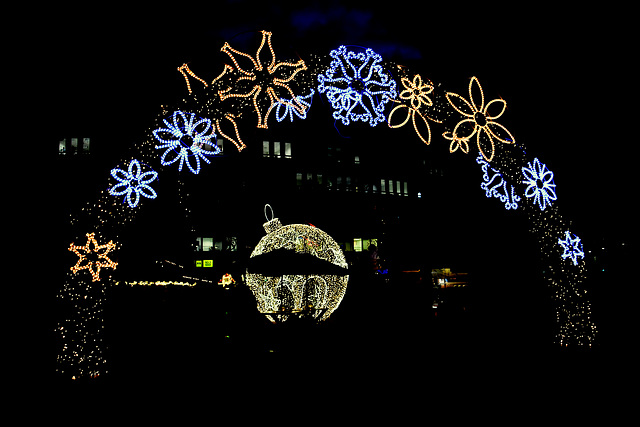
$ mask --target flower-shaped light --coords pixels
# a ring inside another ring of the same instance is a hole
[[[75,266],[70,268],[74,274],[83,269],[88,269],[92,276],[92,281],[100,281],[99,275],[102,268],[116,268],[117,262],[112,261],[107,255],[117,246],[111,241],[99,246],[95,237],[95,233],[86,233],[87,241],[85,246],[77,246],[72,243],[70,245],[69,250],[75,253],[79,258]]]
[[[534,158],[533,162],[529,162],[527,166],[522,168],[524,182],[527,186],[525,193],[526,198],[533,198],[535,203],[537,203],[541,210],[545,210],[546,206],[557,199],[553,177],[553,173],[547,169],[546,165],[540,162],[538,158]]]
[[[268,116],[273,108],[280,102],[284,102],[288,99],[292,107],[297,109],[301,114],[306,111],[306,107],[298,101],[290,85],[300,72],[307,69],[304,61],[300,60],[295,63],[291,62],[277,62],[271,42],[272,33],[262,30],[262,40],[255,57],[232,48],[229,43],[225,43],[221,50],[231,58],[239,75],[232,86],[219,91],[219,96],[221,101],[234,98],[250,98],[253,102],[253,108],[258,117],[257,127],[266,129]],[[269,51],[266,56],[266,61],[261,57],[265,44]],[[239,61],[245,61],[250,67],[243,67]]]
[[[460,147],[464,153],[468,153],[468,141],[475,135],[479,151],[487,161],[492,161],[495,151],[495,140],[509,145],[515,143],[515,139],[505,127],[494,121],[502,116],[506,108],[506,102],[501,99],[495,99],[485,104],[482,88],[476,77],[472,77],[469,86],[469,93],[470,101],[455,93],[447,92],[446,97],[452,107],[466,118],[459,121],[452,132],[445,132],[444,137],[451,140],[450,152],[454,152]]]
[[[565,232],[565,239],[558,238],[558,243],[563,249],[562,259],[570,258],[574,265],[578,265],[578,258],[584,258],[583,246],[580,238],[574,234],[570,233],[567,229]]]
[[[297,96],[295,100],[287,100],[283,99],[278,102],[276,110],[276,118],[278,122],[281,122],[288,117],[292,122],[294,119],[294,114],[301,119],[305,119],[309,108],[310,108],[313,96],[315,92],[312,88],[310,94],[303,96]],[[300,106],[304,106],[304,109],[300,110]]]
[[[385,120],[384,110],[387,103],[396,97],[396,83],[388,74],[384,72],[381,63],[382,57],[371,49],[358,53],[349,50],[344,46],[340,46],[339,48],[331,51],[330,55],[333,59],[328,70],[323,74],[318,74],[318,91],[326,95],[330,102],[334,111],[333,116],[336,120],[340,119],[344,125],[348,125],[352,121],[360,121],[369,122],[370,126],[374,126]]]
[[[130,163],[127,171],[117,168],[111,169],[111,175],[119,182],[109,189],[109,193],[114,196],[126,195],[126,201],[131,208],[135,208],[139,203],[141,194],[145,198],[155,199],[157,195],[156,191],[148,185],[155,180],[158,176],[157,172],[151,170],[143,173],[140,164],[138,160],[133,159]]]
[[[394,128],[398,128],[404,126],[411,118],[414,129],[421,140],[426,144],[430,144],[431,138],[431,133],[427,118],[439,123],[441,122],[425,116],[418,110],[423,106],[432,106],[433,102],[428,95],[432,92],[434,88],[432,83],[428,80],[424,84],[420,75],[416,74],[411,82],[407,77],[402,77],[401,82],[405,88],[400,94],[400,100],[393,100],[400,104],[393,108],[389,115],[388,120],[389,127]],[[407,109],[407,114],[405,120],[398,124],[392,124],[392,116],[401,109]],[[427,138],[423,137],[418,127],[418,123],[416,120],[416,115],[422,119],[422,121],[426,126]]]
[[[153,135],[161,144],[154,148],[165,150],[160,159],[163,166],[172,164],[179,160],[179,172],[185,162],[193,174],[198,174],[200,170],[200,158],[209,164],[209,159],[205,156],[218,154],[220,150],[215,143],[215,127],[208,118],[203,118],[195,121],[195,113],[187,114],[181,111],[174,111],[171,122],[166,119],[163,120],[166,127],[153,130]],[[210,146],[213,150],[206,150],[204,146]],[[193,166],[191,159],[196,160]]]

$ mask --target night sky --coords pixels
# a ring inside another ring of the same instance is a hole
[[[342,44],[370,47],[385,58],[401,63],[451,91],[466,96],[470,76],[478,76],[487,99],[502,97],[509,104],[503,122],[519,142],[526,145],[528,153],[540,158],[554,174],[560,212],[584,242],[585,250],[600,244],[601,239],[637,244],[635,196],[636,110],[635,60],[637,49],[632,40],[631,11],[624,9],[573,8],[554,2],[525,6],[516,2],[504,7],[488,7],[485,1],[472,8],[431,4],[318,1],[299,2],[294,7],[233,0],[219,1],[206,8],[178,2],[155,6],[153,11],[101,10],[86,12],[58,7],[40,11],[43,21],[34,20],[24,29],[26,61],[22,62],[27,77],[13,82],[21,88],[29,84],[36,89],[27,101],[44,112],[37,137],[48,158],[55,159],[59,138],[95,136],[95,152],[120,151],[139,138],[159,112],[159,104],[172,103],[186,94],[183,77],[176,68],[186,62],[197,74],[208,79],[218,74],[228,57],[219,51],[226,40],[242,51],[244,40],[256,41],[245,35],[262,30],[272,31],[277,59],[288,59],[314,52],[326,53]],[[435,134],[430,148],[446,149],[449,143]],[[622,280],[612,285],[620,295],[626,295]],[[44,183],[57,189],[48,195],[54,198],[59,184],[55,178]],[[67,255],[68,237],[64,237],[62,251]],[[69,213],[64,209],[51,225]],[[49,288],[51,281],[48,276],[41,286]],[[108,135],[108,141],[98,140],[100,135]],[[607,314],[619,309],[612,304]],[[248,44],[247,50],[252,52],[256,45]]]

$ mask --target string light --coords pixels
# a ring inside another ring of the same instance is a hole
[[[423,83],[420,75],[416,74],[412,82],[406,77],[401,77],[401,82],[405,88],[400,94],[400,100],[393,100],[400,104],[393,108],[388,117],[388,123],[390,128],[398,128],[404,126],[411,118],[414,129],[419,137],[425,144],[429,145],[431,141],[431,130],[427,118],[436,122],[443,123],[430,117],[426,118],[419,110],[423,104],[426,106],[433,106],[433,102],[428,95],[433,91],[433,84],[427,79],[427,83]],[[407,109],[407,115],[404,121],[399,124],[392,125],[392,117],[399,109]],[[426,127],[427,133],[427,139],[424,138],[418,128],[416,121],[416,114],[421,118]],[[401,102],[403,101],[409,101],[410,105]]]
[[[276,62],[276,56],[271,43],[272,32],[262,31],[262,40],[255,57],[232,48],[229,43],[225,43],[221,50],[229,56],[234,64],[236,70],[242,75],[235,80],[233,86],[219,92],[219,96],[221,101],[231,98],[251,98],[253,102],[253,108],[258,117],[257,128],[268,129],[267,119],[270,113],[275,105],[288,99],[301,113],[307,110],[299,101],[289,85],[301,71],[308,70],[303,59],[296,62]],[[235,56],[248,58],[253,65],[253,70],[245,70],[239,63]],[[266,43],[270,53],[269,59],[265,63],[261,59],[261,53]]]
[[[277,105],[276,110],[276,118],[278,122],[281,122],[288,117],[292,122],[294,119],[294,114],[301,119],[305,119],[308,111],[311,105],[311,101],[315,91],[311,88],[311,93],[305,96],[297,96],[294,104],[294,100],[280,100]],[[302,109],[299,107],[302,106]]]
[[[583,247],[582,243],[579,237],[571,233],[567,230],[565,233],[565,240],[558,238],[558,244],[560,244],[563,249],[562,259],[570,258],[574,265],[578,265],[578,258],[584,258],[584,254]]]
[[[210,163],[209,159],[205,156],[219,154],[220,148],[211,140],[215,140],[215,128],[209,119],[205,118],[200,119],[194,123],[195,114],[190,112],[188,120],[186,114],[181,111],[175,111],[172,116],[172,123],[165,119],[164,122],[166,127],[157,129],[153,131],[153,136],[162,144],[156,146],[156,149],[165,149],[160,159],[163,166],[173,164],[180,159],[178,171],[182,171],[185,160],[192,173],[198,174],[200,170],[200,159],[204,160],[208,165]],[[204,145],[213,146],[213,151],[202,148]],[[190,161],[189,158],[194,158],[196,163],[195,168]],[[178,154],[172,159],[167,160],[167,156]]]
[[[495,145],[494,140],[507,144],[512,144],[516,142],[511,134],[505,127],[493,120],[500,118],[506,109],[506,102],[501,99],[494,99],[485,105],[484,96],[481,85],[476,77],[472,77],[469,86],[469,92],[470,102],[456,93],[447,92],[446,97],[453,108],[466,118],[457,123],[452,133],[444,135],[447,139],[452,139],[452,148],[454,141],[457,145],[449,151],[456,151],[463,141],[467,148],[461,151],[468,153],[468,142],[475,134],[479,151],[486,160],[492,162],[495,152]],[[488,109],[497,104],[501,111],[491,115]],[[478,93],[474,99],[474,92],[479,92],[479,100]],[[488,157],[486,151],[490,153]]]
[[[481,186],[488,198],[497,198],[505,204],[505,209],[509,210],[518,208],[518,203],[521,199],[515,193],[515,189],[513,185],[509,185],[509,190],[507,187],[507,182],[499,171],[491,167],[480,153],[476,159],[476,163],[480,164],[483,172],[483,182]]]
[[[189,79],[187,75],[188,75],[194,78],[199,81],[206,87],[208,87],[208,85],[205,81],[194,74],[189,68],[187,64],[183,64],[182,66],[178,67],[178,71],[184,76],[188,90],[191,95],[192,91]]]
[[[78,261],[70,270],[75,274],[82,269],[88,269],[92,276],[94,282],[100,280],[99,274],[102,268],[109,268],[116,269],[117,263],[113,261],[107,256],[116,246],[112,241],[102,245],[98,245],[95,237],[95,233],[86,233],[87,241],[85,246],[78,246],[71,243],[68,250],[74,252],[78,257]],[[88,255],[95,254],[98,260],[89,260]]]
[[[326,95],[331,104],[334,111],[333,116],[336,120],[340,119],[344,125],[349,125],[353,121],[359,121],[368,122],[372,127],[385,120],[384,112],[386,104],[397,96],[396,83],[389,74],[385,73],[381,64],[383,58],[371,49],[358,53],[348,50],[344,45],[331,51],[330,55],[333,59],[328,70],[323,74],[318,74],[318,91]]]
[[[553,178],[553,173],[547,169],[546,165],[541,163],[538,158],[534,158],[533,162],[529,162],[527,166],[522,168],[522,173],[524,178],[524,182],[527,186],[525,193],[526,198],[533,198],[534,202],[538,204],[540,210],[544,210],[547,206],[551,205],[551,202],[557,200]]]
[[[145,198],[155,199],[157,195],[156,191],[148,185],[158,177],[158,173],[152,170],[142,173],[142,169],[138,160],[134,159],[129,163],[128,172],[118,168],[111,169],[111,174],[119,183],[109,189],[109,193],[114,196],[126,195],[127,204],[132,208],[138,206],[141,194]],[[132,194],[135,195],[135,199],[132,199]]]
[[[312,272],[308,274],[284,274],[277,276],[270,276],[257,272],[246,272],[246,282],[256,299],[259,312],[265,314],[269,320],[275,323],[277,319],[284,322],[291,315],[303,316],[312,309],[315,317],[320,320],[326,320],[337,309],[345,294],[349,276],[333,274],[316,274]],[[268,234],[262,238],[251,253],[250,258],[266,255],[277,250],[291,251],[297,254],[306,254],[344,269],[348,268],[344,254],[337,243],[325,232],[313,226],[302,224],[295,224],[283,226],[277,218],[273,218],[263,225]]]

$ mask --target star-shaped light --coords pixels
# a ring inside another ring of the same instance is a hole
[[[86,233],[87,241],[84,246],[77,246],[72,243],[70,245],[69,250],[75,253],[79,258],[75,266],[71,267],[71,271],[75,274],[79,271],[84,269],[88,269],[92,276],[92,281],[100,281],[99,275],[101,268],[110,268],[115,269],[118,263],[113,261],[107,256],[116,246],[112,241],[99,246],[95,237],[95,233]]]
[[[565,233],[565,240],[558,238],[558,244],[560,244],[563,249],[562,259],[571,258],[574,265],[578,265],[578,258],[584,258],[584,254],[583,247],[582,243],[579,237],[571,233],[567,230]]]
[[[262,40],[255,57],[232,48],[227,42],[220,50],[228,55],[235,65],[235,70],[240,74],[233,86],[219,92],[220,100],[224,101],[230,98],[251,98],[253,102],[253,107],[258,117],[257,127],[266,129],[268,116],[274,107],[281,102],[288,102],[302,114],[306,112],[307,107],[298,100],[290,85],[300,72],[308,69],[304,61],[300,60],[295,63],[291,62],[277,62],[275,53],[271,43],[272,32],[262,31]],[[266,61],[262,58],[265,44],[269,51],[266,55]],[[246,62],[247,58],[251,68],[242,66],[239,61]]]

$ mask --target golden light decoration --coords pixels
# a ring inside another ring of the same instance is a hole
[[[344,297],[349,277],[347,273],[348,266],[344,254],[339,246],[328,234],[314,226],[302,224],[282,225],[276,217],[263,225],[268,234],[259,241],[250,256],[250,264],[255,267],[247,269],[246,282],[256,299],[259,312],[263,313],[273,323],[286,321],[290,316],[304,317],[309,316],[321,321],[327,320],[337,308]]]
[[[455,152],[459,147],[463,152],[468,153],[468,141],[475,135],[479,151],[488,162],[492,161],[495,153],[495,140],[507,144],[514,144],[515,140],[511,134],[505,127],[493,120],[500,118],[506,109],[506,102],[501,99],[493,99],[485,105],[483,90],[477,78],[473,76],[469,84],[469,95],[470,101],[455,93],[447,92],[446,97],[452,107],[466,118],[458,122],[452,132],[446,132],[442,135],[451,141],[450,152]],[[490,114],[489,109],[494,109],[496,106],[501,109],[494,114]],[[490,155],[486,156],[488,151]]]
[[[303,59],[296,62],[277,62],[271,41],[272,32],[262,31],[262,39],[259,47],[254,57],[246,53],[241,52],[233,48],[226,42],[221,50],[230,57],[240,75],[235,81],[234,85],[218,92],[221,101],[233,98],[252,98],[254,109],[258,117],[257,127],[266,129],[268,117],[274,106],[281,102],[289,101],[295,103],[298,110],[302,113],[306,111],[306,107],[297,101],[296,96],[289,85],[301,71],[308,70]],[[245,69],[239,62],[240,58],[247,58],[252,65],[252,69]],[[269,51],[267,60],[263,61],[261,57],[265,44]],[[284,96],[279,96],[278,93],[284,93]],[[227,71],[226,67],[223,74]]]
[[[102,268],[110,268],[115,269],[118,263],[113,261],[107,256],[117,245],[111,241],[99,246],[95,237],[95,233],[86,233],[87,241],[84,246],[78,246],[71,243],[69,249],[79,257],[77,263],[69,269],[75,274],[80,270],[87,269],[91,274],[94,282],[100,280],[99,274]],[[90,255],[94,255],[97,259],[88,259]]]
[[[442,122],[422,114],[419,110],[423,105],[428,106],[433,106],[433,102],[428,95],[433,91],[434,87],[431,81],[427,79],[424,84],[420,75],[416,74],[411,82],[407,77],[401,77],[401,82],[405,89],[400,93],[399,100],[394,100],[398,105],[391,110],[388,119],[389,128],[398,128],[404,126],[411,118],[414,129],[419,137],[425,144],[429,145],[431,140],[431,130],[427,118],[438,123]],[[392,124],[392,116],[401,109],[407,109],[407,115],[403,122],[399,124]],[[416,120],[416,115],[421,118],[426,127],[427,138],[425,139],[419,129]],[[403,101],[409,101],[409,105]]]

